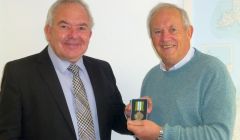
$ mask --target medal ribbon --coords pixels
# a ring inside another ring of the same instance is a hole
[[[143,101],[138,101],[136,102],[135,103],[135,111],[143,111],[144,109],[144,105]]]

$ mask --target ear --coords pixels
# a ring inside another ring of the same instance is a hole
[[[92,35],[92,31],[91,29],[89,36],[89,39]]]
[[[48,25],[45,25],[44,30],[45,36],[47,40],[48,42],[50,38],[50,34],[51,30],[50,32],[51,28],[50,25],[46,24]]]
[[[193,32],[193,25],[192,27],[191,25],[187,27],[187,36],[190,40],[191,39]]]

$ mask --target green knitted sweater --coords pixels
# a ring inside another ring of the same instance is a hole
[[[192,59],[186,64],[180,68],[172,71],[162,71],[159,65],[155,66],[149,71],[144,80],[142,85],[141,96],[150,96],[153,101],[153,110],[148,118],[163,127],[164,131],[164,140],[231,140],[235,117],[235,97],[236,91],[230,76],[224,64],[216,58],[202,53],[196,49]]]

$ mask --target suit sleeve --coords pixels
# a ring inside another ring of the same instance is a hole
[[[20,139],[21,131],[21,112],[22,108],[21,107],[21,103],[20,99],[21,97],[18,86],[17,79],[18,78],[13,75],[16,73],[16,69],[12,68],[10,68],[11,64],[7,64],[5,67],[3,76],[2,80],[0,97],[0,139],[3,140],[16,140]]]
[[[113,99],[116,105],[116,109],[114,109],[114,119],[113,130],[119,133],[124,134],[131,134],[127,129],[127,121],[124,114],[125,104],[123,103],[121,95],[118,88],[116,84],[116,80],[111,67],[108,63],[109,76],[110,76],[112,81],[114,84],[114,95]]]

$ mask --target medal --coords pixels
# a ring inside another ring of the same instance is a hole
[[[133,119],[136,120],[141,120],[146,119],[146,115],[142,114],[147,111],[146,110],[146,108],[145,110],[146,106],[145,108],[146,102],[142,100],[135,100],[133,103],[133,108],[132,108],[134,113],[133,114]]]
[[[134,115],[135,120],[142,120],[144,116],[141,112],[138,112],[135,114]]]
[[[131,119],[134,120],[143,120],[147,119],[147,99],[132,99],[131,102]]]

